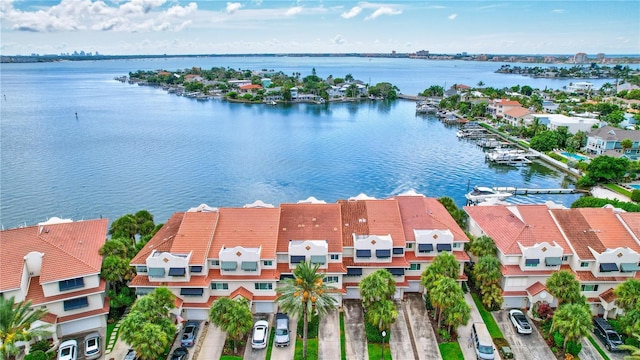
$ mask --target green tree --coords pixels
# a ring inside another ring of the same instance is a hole
[[[283,310],[288,313],[303,318],[303,358],[307,358],[307,341],[309,316],[315,312],[319,317],[323,316],[336,307],[336,300],[328,292],[329,289],[323,281],[324,277],[323,273],[318,272],[319,264],[312,265],[310,262],[302,262],[297,265],[293,272],[294,278],[283,280],[283,286],[276,290],[280,296],[278,297],[277,301]]]
[[[454,200],[450,197],[442,197],[438,199],[438,200],[445,208],[461,228],[466,228],[467,221],[468,217],[467,213],[462,209],[458,208]]]
[[[619,349],[628,351],[629,355],[625,356],[623,360],[640,360],[640,347],[631,345],[625,345],[627,344],[618,346]],[[635,334],[636,339],[637,338],[638,342],[640,342],[640,335]]]
[[[585,304],[562,304],[555,312],[553,318],[552,332],[557,331],[561,334],[564,339],[563,349],[566,349],[567,341],[572,341],[576,343],[580,343],[582,338],[589,335],[593,327],[591,315],[588,308]]]
[[[421,282],[428,293],[436,281],[442,276],[457,280],[460,272],[460,265],[454,255],[447,252],[443,252],[434,258],[431,264],[426,267],[421,276]]]
[[[488,255],[480,258],[473,268],[473,274],[476,285],[479,289],[482,296],[482,302],[485,307],[489,309],[498,309],[501,305],[503,301],[499,284],[501,277],[500,263],[497,257],[492,255]]]
[[[456,295],[461,289],[457,281],[451,278],[443,276],[440,276],[433,284],[429,292],[430,299],[432,304],[436,310],[437,314],[437,325],[440,327],[442,315],[445,310],[454,306],[462,300]]]
[[[619,319],[619,324],[621,328],[622,332],[628,335],[635,334],[633,333],[640,334],[640,308],[636,307],[628,311],[622,316]]]
[[[376,326],[380,331],[384,330],[388,330],[392,324],[397,320],[398,312],[395,303],[391,300],[387,299],[383,299],[375,303],[368,308],[366,315],[367,321],[374,326]]]
[[[591,160],[587,167],[587,171],[590,178],[597,183],[604,182],[614,182],[623,179],[629,168],[629,160],[625,158],[616,158],[605,155],[601,155]]]
[[[122,320],[120,328],[120,333],[123,339],[136,351],[141,360],[155,360],[159,358],[173,339],[176,328],[168,312],[174,307],[175,296],[166,287],[158,287],[152,292],[137,299],[133,305],[128,315]]]
[[[633,142],[631,139],[627,138],[625,139],[623,139],[620,144],[623,149],[623,152],[625,152],[633,146]]]
[[[555,148],[559,147],[559,143],[557,133],[550,130],[546,130],[533,137],[530,142],[530,147],[538,151],[545,152],[553,150]]]
[[[114,238],[123,238],[130,239],[134,243],[137,235],[144,236],[153,234],[156,228],[153,220],[153,216],[146,210],[141,210],[134,214],[126,214],[114,221],[109,230],[109,234]]]
[[[640,309],[640,280],[634,278],[630,278],[617,286],[614,290],[617,305],[626,312],[636,308]]]
[[[469,251],[474,255],[480,258],[486,256],[495,256],[497,252],[497,248],[494,242],[490,237],[484,235],[477,238],[471,240],[469,247]]]
[[[359,291],[362,299],[363,307],[366,309],[377,302],[385,299],[392,300],[396,290],[396,284],[391,273],[385,269],[379,269],[362,279],[359,285]]]
[[[28,341],[35,337],[49,335],[51,332],[46,329],[46,325],[42,325],[33,327],[34,323],[49,312],[44,308],[31,309],[31,301],[15,303],[15,297],[7,298],[0,296],[0,356],[4,359],[8,359],[19,354],[20,350],[15,343],[21,341]]]
[[[457,293],[453,296],[458,300],[450,307],[445,309],[444,316],[444,322],[448,327],[448,332],[451,333],[451,330],[457,328],[462,325],[466,325],[471,317],[470,313],[471,309],[464,299],[464,295],[461,288],[459,287],[457,288],[460,290],[455,292]]]
[[[546,281],[546,286],[550,294],[554,296],[558,301],[559,306],[566,303],[570,304],[579,303],[581,299],[580,288],[580,284],[572,273],[566,270],[562,270],[552,274]]]
[[[214,301],[209,312],[210,321],[228,334],[227,335],[233,340],[233,352],[238,353],[238,343],[249,333],[252,328],[253,322],[253,317],[247,300],[241,297],[235,300],[223,297]]]

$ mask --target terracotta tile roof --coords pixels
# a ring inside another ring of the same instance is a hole
[[[516,297],[527,296],[527,292],[525,291],[502,291],[502,296],[505,297]]]
[[[177,296],[176,295],[174,302],[176,308],[179,309],[180,309],[183,304],[184,304],[184,300],[181,298]]]
[[[486,234],[493,239],[498,249],[505,255],[515,255],[522,254],[519,244],[529,246],[545,241],[551,243],[555,242],[563,248],[563,254],[572,254],[571,250],[553,220],[546,205],[513,205],[505,206],[500,205],[496,206],[468,206],[463,208]]]
[[[252,301],[254,296],[252,292],[241,286],[229,294],[229,298],[233,299],[234,298],[238,296],[241,296],[250,301]]]
[[[367,219],[367,205],[365,201],[345,200],[339,200],[338,203],[341,208],[341,217],[342,239],[344,247],[353,247],[353,234],[360,235],[366,235],[370,234],[368,221],[359,221],[359,219]]]
[[[527,109],[520,106],[516,106],[516,107],[510,109],[506,111],[504,111],[504,115],[508,115],[513,117],[515,118],[519,118],[529,114],[531,114],[531,112]]]
[[[203,308],[207,309],[211,308],[211,307],[213,303],[216,299],[221,298],[218,296],[210,296],[207,302],[203,303],[191,303],[185,302],[182,304],[182,308]]]
[[[366,263],[354,263],[353,258],[351,257],[344,257],[343,260],[344,266],[355,267],[362,267],[385,268],[407,268],[411,265],[406,261],[404,257],[391,257],[392,261],[388,263],[378,263],[374,262]]]
[[[208,279],[211,281],[221,281],[260,280],[279,280],[280,276],[280,272],[275,269],[263,269],[259,275],[221,275],[219,269],[210,269]]]
[[[637,239],[640,239],[640,212],[628,212],[622,213],[617,214],[617,215],[631,231]],[[629,246],[636,251],[640,252],[633,247]],[[639,242],[634,241],[637,247],[638,243]]]
[[[398,201],[405,237],[407,241],[415,241],[415,235],[414,230],[444,230],[449,229],[452,233],[455,241],[461,241],[468,242],[469,240],[465,233],[458,225],[442,204],[436,198],[428,198],[420,196],[398,196],[394,198]]]
[[[277,295],[254,295],[253,297],[253,301],[272,301],[276,300],[279,296]]]
[[[586,299],[587,303],[600,303],[600,298],[598,297],[591,297]]]
[[[161,286],[174,287],[206,287],[210,285],[210,280],[208,276],[192,276],[189,282],[161,282],[155,281],[153,282],[149,281],[148,275],[138,274],[131,280],[129,286],[134,287],[157,287]]]
[[[640,245],[634,239],[616,215],[611,208],[581,208],[580,211],[593,230],[594,230],[600,241],[607,249],[614,249],[620,247],[624,248],[628,247],[636,252],[640,252]]]
[[[540,282],[536,282],[530,286],[526,289],[526,291],[529,295],[534,296],[546,290],[546,286]]]
[[[432,262],[438,254],[436,253],[429,256],[416,256],[415,251],[406,251],[404,256],[407,261],[412,262]],[[459,262],[465,262],[470,261],[470,258],[466,252],[462,251],[452,251],[451,254],[453,254]]]
[[[262,89],[262,87],[261,85],[253,84],[248,84],[250,85],[245,85],[238,87],[242,90],[247,90]]]
[[[590,210],[586,208],[581,209],[553,209],[551,212],[561,228],[569,242],[578,256],[582,260],[591,260],[595,259],[589,248],[589,247],[601,254],[606,248],[599,239],[597,231],[602,229],[593,229],[589,223],[583,215],[583,210]]]
[[[166,252],[171,251],[172,244],[179,229],[185,214],[183,211],[172,215],[162,227],[132,259],[130,262],[131,265],[146,265],[146,260],[151,254],[153,250]]]
[[[370,235],[385,235],[390,234],[393,241],[393,246],[398,247],[405,247],[406,243],[400,215],[400,211],[397,200],[392,199],[388,199],[386,200],[364,200],[367,204],[367,221],[369,224]]]
[[[524,271],[520,269],[519,265],[500,265],[502,276],[536,276],[545,275],[549,276],[556,271],[553,270],[532,270]]]
[[[327,240],[328,244],[328,251],[331,253],[342,253],[342,241],[340,204],[281,204],[280,222],[278,240],[276,252],[281,253],[288,252],[289,240]]]
[[[242,246],[248,248],[252,248],[261,247],[261,259],[275,259],[279,225],[280,212],[280,208],[220,208],[218,223],[214,236],[213,243],[208,254],[208,258],[219,258],[219,253],[221,248],[231,248],[237,246]]]
[[[614,288],[610,288],[600,294],[599,293],[599,298],[608,303],[611,303],[617,299],[617,298],[614,293]]]
[[[346,269],[342,263],[335,263],[329,262],[326,269],[319,268],[319,272],[330,274],[342,273],[346,273]],[[289,263],[277,263],[277,269],[280,274],[292,274],[294,269],[289,269]]]
[[[32,301],[32,305],[37,305],[49,303],[91,294],[100,293],[104,292],[106,288],[106,281],[101,279],[98,287],[92,288],[87,288],[76,291],[68,292],[54,296],[46,297],[43,292],[43,289],[39,281],[39,277],[32,277],[27,291],[26,300]]]
[[[58,318],[58,324],[75,320],[95,316],[108,314],[110,309],[110,302],[108,297],[106,297],[102,308],[94,310],[67,316],[61,317]]]
[[[56,324],[57,322],[58,316],[52,313],[49,312],[40,318],[41,321],[51,324]]]
[[[38,226],[32,226],[1,231],[0,236],[0,279],[0,292],[19,288],[24,268],[24,258],[28,253],[35,251],[43,253],[40,282],[45,283],[84,276],[99,273],[101,269],[102,259],[98,252],[99,248],[106,242],[108,219],[89,220]]]
[[[521,105],[518,101],[514,100],[511,100],[503,99],[499,101],[498,100],[497,105],[508,106],[521,106]]]
[[[192,255],[189,264],[196,265],[201,265],[206,262],[213,237],[218,218],[218,212],[187,212],[184,215],[178,230],[171,246],[171,253],[178,254],[187,254],[192,251]]]
[[[571,272],[575,276],[578,281],[583,282],[623,282],[629,278],[624,277],[604,276],[596,277],[592,272],[588,270],[584,271],[574,271],[570,266],[565,264],[560,267],[560,270],[565,270]]]

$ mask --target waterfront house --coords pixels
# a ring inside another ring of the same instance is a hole
[[[106,333],[106,323],[109,310],[109,300],[105,295],[106,282],[99,277],[103,258],[98,251],[106,241],[108,220],[104,219],[75,221],[55,217],[36,225],[0,231],[0,296],[6,299],[14,296],[16,302],[31,301],[32,308],[45,308],[49,311],[34,327],[44,323],[52,333],[51,337],[56,345],[62,338],[85,332],[98,331],[103,338]],[[17,344],[26,347],[28,343]]]
[[[514,100],[502,99],[494,99],[488,104],[487,109],[488,114],[493,117],[499,119],[503,118],[505,112],[517,107],[521,107],[521,105],[518,101]]]
[[[531,111],[521,106],[517,106],[519,107],[514,107],[504,112],[503,116],[503,120],[507,122],[513,126],[525,126],[531,123],[530,116],[527,122],[527,115],[531,114]]]
[[[413,193],[386,199],[375,199],[363,195],[329,204],[312,198],[293,204],[282,204],[278,207],[258,202],[242,208],[213,208],[205,206],[174,214],[157,233],[131,261],[131,265],[136,267],[137,274],[130,284],[138,295],[143,295],[160,286],[166,286],[177,296],[176,307],[172,312],[186,319],[207,319],[209,306],[219,297],[243,297],[250,301],[252,311],[258,313],[274,313],[277,309],[275,292],[280,280],[292,277],[293,270],[300,262],[307,261],[318,265],[325,276],[324,281],[331,289],[331,295],[341,304],[343,299],[359,299],[358,284],[363,277],[379,269],[387,269],[398,283],[395,298],[403,298],[405,293],[424,291],[419,279],[422,272],[440,252],[451,252],[460,263],[459,282],[466,281],[462,267],[469,259],[463,249],[469,239],[438,200]]]
[[[587,135],[586,151],[591,154],[600,155],[604,154],[617,157],[626,156],[632,159],[636,159],[640,150],[640,130],[627,130],[610,126],[604,126],[604,127],[594,130]],[[623,149],[621,142],[625,139],[630,139],[632,142],[632,147],[626,150]]]
[[[600,123],[598,119],[573,116],[568,116],[561,114],[530,114],[531,121],[538,118],[538,123],[546,125],[549,130],[556,130],[560,127],[566,127],[568,133],[575,134],[579,131],[587,133],[592,132],[592,128]]]
[[[477,237],[485,235],[493,239],[498,250],[502,276],[500,285],[504,299],[503,307],[529,308],[536,303],[546,303],[556,306],[558,301],[546,290],[546,280],[555,272],[562,270],[570,271],[581,284],[581,292],[586,297],[592,313],[607,316],[615,316],[620,312],[615,303],[614,288],[626,280],[639,274],[640,246],[637,235],[640,231],[640,214],[621,212],[611,208],[589,208],[567,209],[554,204],[541,205],[507,205],[469,206],[464,209],[469,215],[469,232]]]
[[[256,84],[250,84],[248,85],[244,85],[239,87],[239,92],[242,94],[251,93],[249,94],[254,94],[259,90],[264,88],[260,85]]]
[[[589,82],[574,82],[567,86],[567,92],[572,93],[581,94],[590,93],[593,89],[593,84]]]

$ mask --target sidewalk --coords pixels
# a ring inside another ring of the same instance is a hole
[[[334,309],[327,314],[319,323],[319,342],[318,357],[321,359],[340,359],[341,355],[339,316],[338,310]]]
[[[208,323],[208,328],[205,335],[198,353],[197,360],[219,360],[222,354],[224,345],[226,338],[227,334],[218,327],[211,323]]]
[[[471,336],[471,327],[474,322],[484,322],[476,306],[470,293],[464,293],[466,303],[470,306],[471,310],[471,314],[470,320],[467,325],[458,328],[458,341],[463,353],[465,360],[476,360],[477,358],[475,351],[475,348],[470,340]],[[494,348],[494,355],[495,359],[501,359],[498,351]]]
[[[592,196],[597,198],[608,199],[616,199],[620,201],[627,202],[631,202],[630,198],[626,196],[600,186],[594,186],[590,191]]]

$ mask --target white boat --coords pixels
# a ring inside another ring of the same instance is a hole
[[[494,199],[501,200],[506,198],[512,196],[512,193],[508,192],[503,192],[494,190],[494,189],[489,187],[475,186],[472,191],[466,194],[465,197],[471,202],[477,202],[486,200],[490,199]]]

